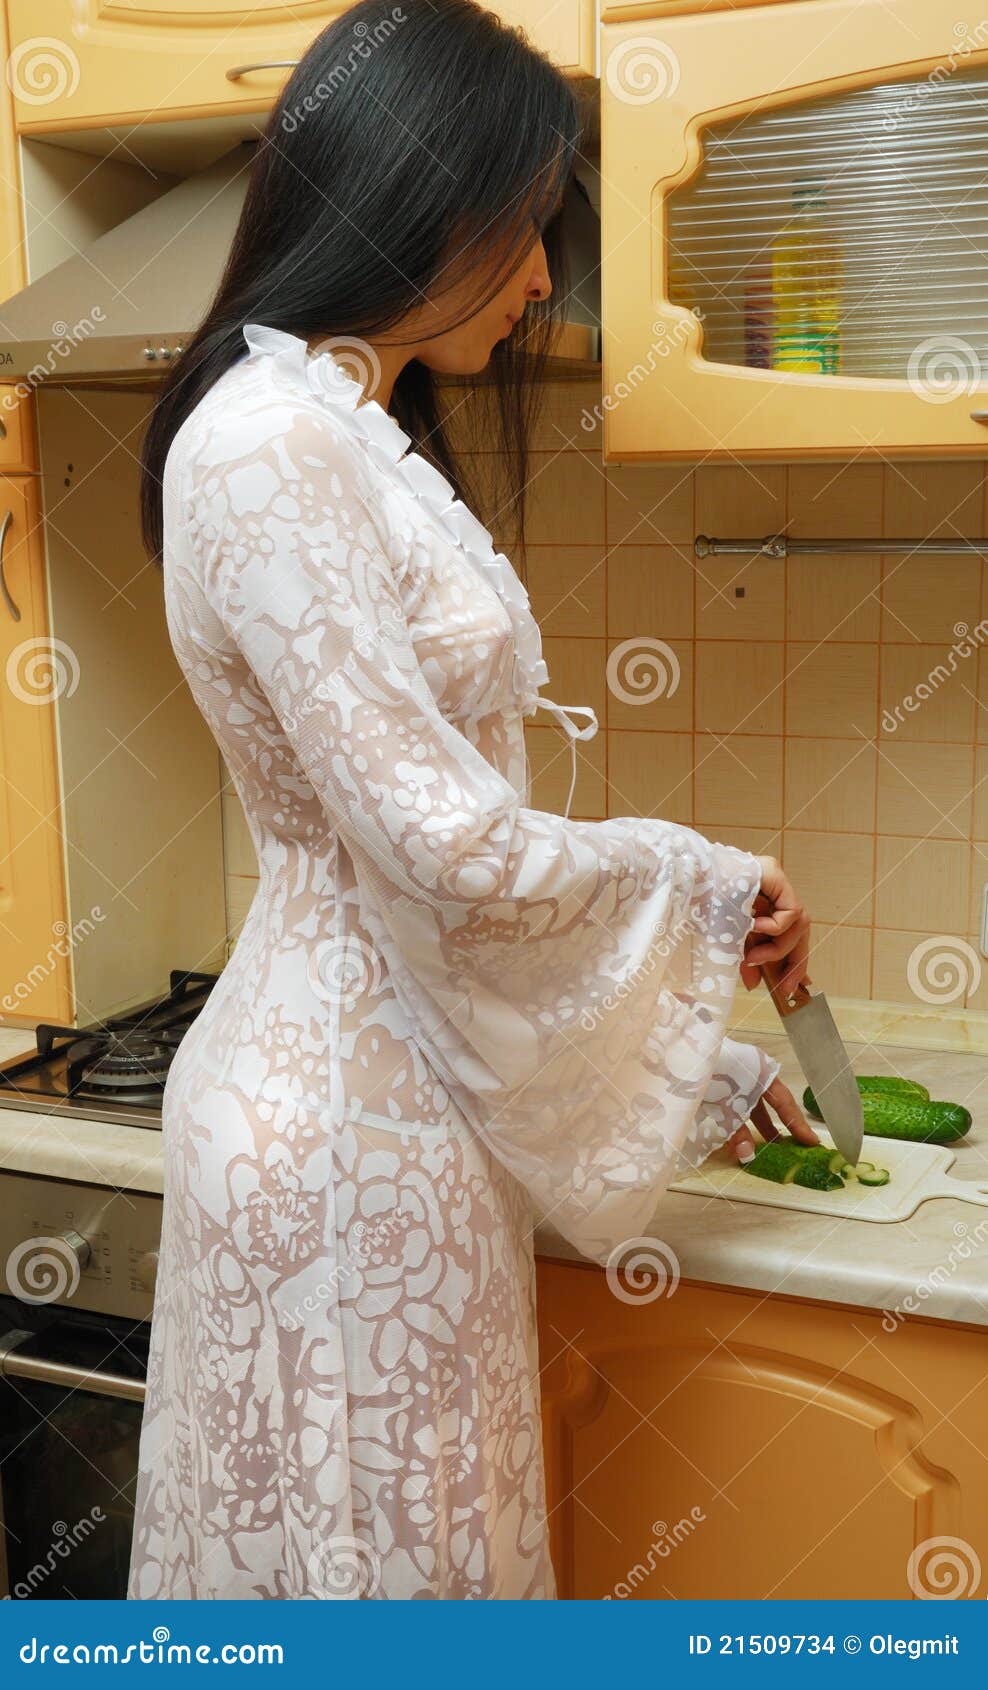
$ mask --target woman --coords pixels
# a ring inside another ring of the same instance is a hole
[[[529,353],[546,327],[556,218],[579,134],[573,93],[549,63],[469,0],[403,0],[366,0],[320,36],[291,78],[254,163],[241,223],[217,298],[155,409],[144,449],[145,519],[150,550],[163,552],[167,616],[176,654],[229,767],[258,851],[260,885],[232,959],[173,1064],[165,1099],[166,1197],[131,1578],[133,1597],[551,1597],[534,1339],[532,1232],[537,1211],[599,1262],[643,1231],[670,1176],[725,1142],[750,1157],[749,1117],[771,1135],[770,1104],[798,1137],[813,1138],[767,1057],[723,1037],[739,967],[750,986],[763,960],[786,957],[790,980],[805,979],[807,923],[779,867],[656,820],[573,821],[530,809],[522,726],[547,678],[524,589],[465,504],[432,382],[494,365],[505,434],[522,466],[527,388],[517,380],[520,319]],[[356,345],[364,380],[347,373]]]

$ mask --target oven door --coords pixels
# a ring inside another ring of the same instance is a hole
[[[16,1599],[122,1599],[126,1597],[141,1419],[145,1389],[148,1331],[145,1325],[48,1307],[41,1311],[0,1296],[0,1594]]]

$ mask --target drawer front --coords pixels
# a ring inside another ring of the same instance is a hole
[[[348,0],[273,0],[247,9],[242,0],[211,0],[207,8],[187,0],[8,0],[11,52],[7,68],[19,130],[38,132],[93,126],[126,118],[159,120],[186,114],[248,114],[267,110],[274,103],[290,71],[285,62],[297,60],[319,32],[348,9]],[[499,0],[489,6],[510,24],[519,25],[563,70],[593,74],[595,18],[593,0]],[[400,4],[395,0],[395,22],[386,19],[381,27],[389,34],[400,29]],[[351,50],[365,56],[368,42],[362,41]]]

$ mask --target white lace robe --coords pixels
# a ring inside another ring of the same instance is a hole
[[[527,598],[507,559],[385,412],[362,395],[332,358],[277,330],[248,328],[246,357],[217,383],[172,443],[165,481],[165,595],[173,647],[235,781],[257,850],[260,884],[232,959],[175,1059],[165,1097],[166,1190],[129,1593],[138,1598],[540,1598],[554,1595],[545,1520],[533,1299],[532,1229],[537,1211],[598,1262],[641,1232],[681,1160],[695,1163],[737,1128],[776,1070],[768,1059],[723,1037],[759,874],[756,859],[657,820],[580,822],[530,809],[523,726],[547,677]]]

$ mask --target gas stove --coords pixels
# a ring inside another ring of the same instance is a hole
[[[13,1058],[0,1067],[0,1106],[63,1116],[79,1116],[160,1130],[162,1097],[169,1067],[179,1044],[206,1001],[218,976],[211,973],[172,971],[168,996],[151,1001],[104,1023],[81,1029],[42,1024],[36,1028],[37,1053]]]

